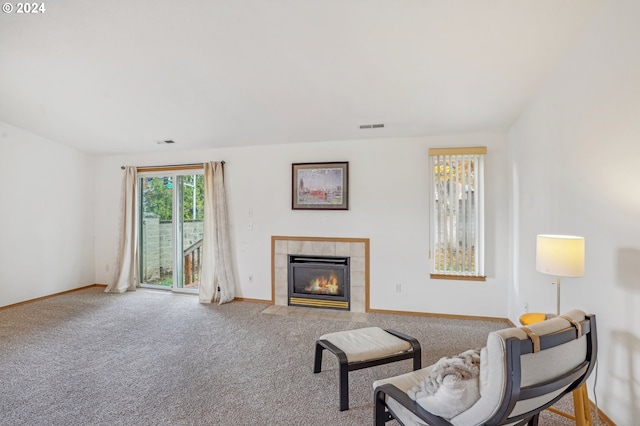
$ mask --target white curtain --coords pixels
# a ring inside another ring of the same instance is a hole
[[[199,293],[199,299],[201,303],[210,303],[216,301],[220,304],[232,301],[235,297],[236,280],[233,265],[230,241],[226,197],[224,185],[224,171],[223,164],[218,162],[204,163],[204,193],[203,255],[201,278]]]
[[[106,288],[105,292],[116,293],[122,293],[126,291],[135,291],[137,283],[138,261],[138,243],[136,201],[137,175],[137,171],[135,167],[127,166],[124,173],[122,191],[121,206],[122,210],[119,249],[118,266],[115,281]]]

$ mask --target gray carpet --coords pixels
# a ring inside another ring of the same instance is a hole
[[[0,310],[0,425],[343,425],[372,425],[372,381],[410,371],[411,360],[350,373],[350,411],[338,411],[338,374],[336,358],[325,351],[322,373],[312,374],[313,350],[315,339],[325,333],[374,325],[399,330],[417,338],[423,346],[423,366],[429,365],[442,357],[483,345],[489,332],[508,325],[498,322],[444,319],[368,313],[367,323],[264,314],[265,303],[235,302],[221,306],[199,304],[197,297],[145,290],[118,295],[105,294],[100,286]],[[540,424],[572,425],[571,421],[546,412]]]

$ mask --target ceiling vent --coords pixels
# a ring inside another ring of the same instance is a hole
[[[366,124],[364,125],[359,125],[360,129],[365,129],[380,128],[384,128],[384,124]]]

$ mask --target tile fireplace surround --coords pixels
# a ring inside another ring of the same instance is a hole
[[[304,237],[280,236],[271,236],[272,274],[272,304],[282,306],[288,306],[288,288],[288,255],[344,256],[350,257],[350,311],[362,313],[367,312],[369,308],[369,239],[359,238]]]

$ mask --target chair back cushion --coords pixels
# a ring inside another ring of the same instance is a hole
[[[506,351],[507,339],[514,337],[520,340],[529,339],[527,333],[520,328],[515,327],[489,333],[486,348],[481,355],[480,378],[480,392],[481,398],[470,408],[451,420],[454,425],[473,425],[482,424],[497,413],[505,396],[508,385]],[[521,356],[521,387],[537,384],[556,377],[570,371],[585,361],[587,350],[587,338],[583,337],[549,349]],[[541,322],[526,327],[538,336],[543,336],[563,330],[572,325],[568,320],[559,317]],[[563,388],[549,394],[517,402],[510,416],[527,412],[550,401],[567,388]],[[575,321],[581,321],[585,319],[585,312],[578,310],[574,310],[563,315]]]

